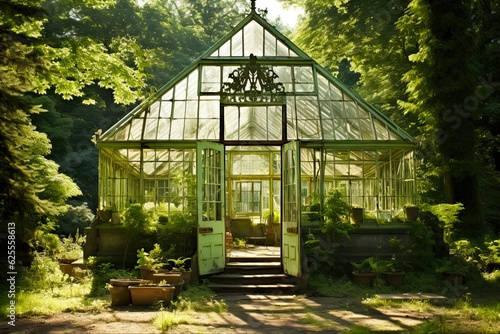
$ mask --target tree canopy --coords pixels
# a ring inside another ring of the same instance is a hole
[[[354,71],[360,74],[356,89],[365,97],[418,138],[421,142],[420,159],[422,201],[432,203],[447,202],[452,203],[459,202],[464,205],[462,233],[467,234],[484,233],[488,226],[483,222],[490,221],[490,227],[497,224],[499,207],[490,198],[497,198],[500,167],[499,153],[498,108],[500,96],[498,89],[499,33],[499,2],[494,0],[481,1],[473,0],[443,0],[369,1],[284,0],[284,2],[300,4],[307,12],[294,37],[297,44],[335,72],[342,60],[349,61]],[[487,210],[491,205],[496,206],[495,210]]]

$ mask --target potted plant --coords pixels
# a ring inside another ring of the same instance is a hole
[[[130,292],[131,301],[134,306],[150,306],[156,304],[154,303],[162,302],[164,306],[168,306],[172,301],[174,297],[175,287],[172,286],[165,282],[161,282],[158,284],[148,283],[144,284],[129,286],[128,288]]]
[[[331,189],[325,201],[323,214],[325,219],[321,227],[321,231],[324,233],[331,233],[341,235],[348,237],[348,232],[352,229],[352,225],[348,223],[348,218],[351,210],[351,206],[345,202],[342,198],[342,194],[336,189]]]
[[[354,283],[367,286],[371,286],[375,277],[375,273],[372,269],[372,262],[374,261],[374,257],[370,257],[360,262],[351,262],[354,270],[352,271],[353,279]]]
[[[110,221],[112,214],[113,211],[111,206],[106,206],[105,208],[101,209],[98,210],[97,214],[99,218],[99,220],[103,223],[107,223]]]
[[[391,264],[389,260],[376,259],[372,256],[367,258],[360,262],[351,262],[354,269],[352,273],[354,282],[360,284],[360,285],[371,286],[373,285],[375,280],[378,279],[381,274],[385,272],[390,268]]]
[[[416,221],[419,217],[419,209],[416,205],[412,204],[407,204],[403,206],[406,218],[407,221]]]
[[[184,279],[182,277],[180,272],[165,272],[161,273],[157,273],[153,274],[153,283],[158,284],[162,282],[166,282],[167,283],[175,288],[174,297],[177,297],[180,293],[185,283]]]
[[[160,262],[162,257],[160,257],[161,251],[159,244],[154,244],[154,248],[149,252],[145,252],[144,248],[137,250],[137,264],[139,264],[135,267],[141,271],[141,277],[145,280],[153,281],[153,275],[158,272],[160,268],[165,264]]]
[[[351,208],[350,219],[351,223],[355,225],[358,225],[363,223],[364,213],[364,208],[360,206],[354,205]]]
[[[131,304],[131,299],[130,290],[127,288],[130,286],[140,285],[143,280],[137,279],[110,279],[110,282],[106,284],[106,289],[110,292],[111,298],[111,306],[127,306]]]
[[[383,278],[388,286],[398,287],[402,284],[404,277],[406,273],[404,269],[405,265],[402,261],[403,257],[407,252],[404,246],[401,242],[401,240],[396,237],[392,237],[389,241],[389,246],[393,253],[389,262],[390,264],[388,269],[382,273]]]
[[[60,268],[62,272],[68,275],[73,276],[73,272],[74,266],[72,263],[77,260],[83,258],[83,250],[82,246],[85,241],[85,237],[80,235],[78,229],[74,238],[70,234],[67,238],[63,238],[60,242],[60,245],[55,253],[55,257],[59,263]]]
[[[176,259],[168,259],[167,261],[173,264],[172,272],[180,272],[182,277],[185,282],[185,284],[189,284],[191,280],[191,270],[188,268],[186,268],[186,263],[192,259],[188,257],[180,257]]]

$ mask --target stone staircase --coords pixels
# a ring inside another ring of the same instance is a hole
[[[253,294],[260,293],[285,294],[293,294],[298,290],[299,282],[296,278],[284,274],[279,257],[268,256],[266,257],[252,257],[230,258],[226,266],[224,273],[215,274],[208,277],[210,283],[209,287],[216,292],[225,292]]]

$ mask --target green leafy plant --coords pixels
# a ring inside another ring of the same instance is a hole
[[[187,270],[186,267],[186,262],[192,259],[188,257],[187,258],[183,257],[180,257],[176,259],[168,259],[167,261],[172,263],[173,265],[172,271],[176,271],[183,272]]]
[[[72,262],[83,257],[83,249],[82,247],[85,242],[85,236],[80,235],[77,229],[74,239],[71,235],[61,240],[61,245],[58,250],[55,254],[56,259],[62,262]]]
[[[143,248],[137,250],[137,262],[138,266],[136,268],[156,269],[160,268],[165,264],[161,262],[161,255],[162,251],[160,245],[156,243],[153,248],[150,252],[146,252]]]
[[[351,210],[351,206],[342,199],[342,195],[337,189],[331,189],[325,201],[324,210],[323,215],[324,213],[325,220],[322,225],[321,229],[323,233],[328,233],[339,234],[348,237],[348,232],[353,228],[348,220],[349,214]]]

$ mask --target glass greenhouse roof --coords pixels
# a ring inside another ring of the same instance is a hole
[[[377,110],[365,102],[319,65],[256,13],[252,11],[238,26],[168,84],[161,88],[158,93],[137,107],[99,138],[98,144],[132,142],[198,141],[205,140],[238,143],[266,142],[270,145],[294,139],[305,141],[392,141],[409,144],[414,143],[414,139]]]

